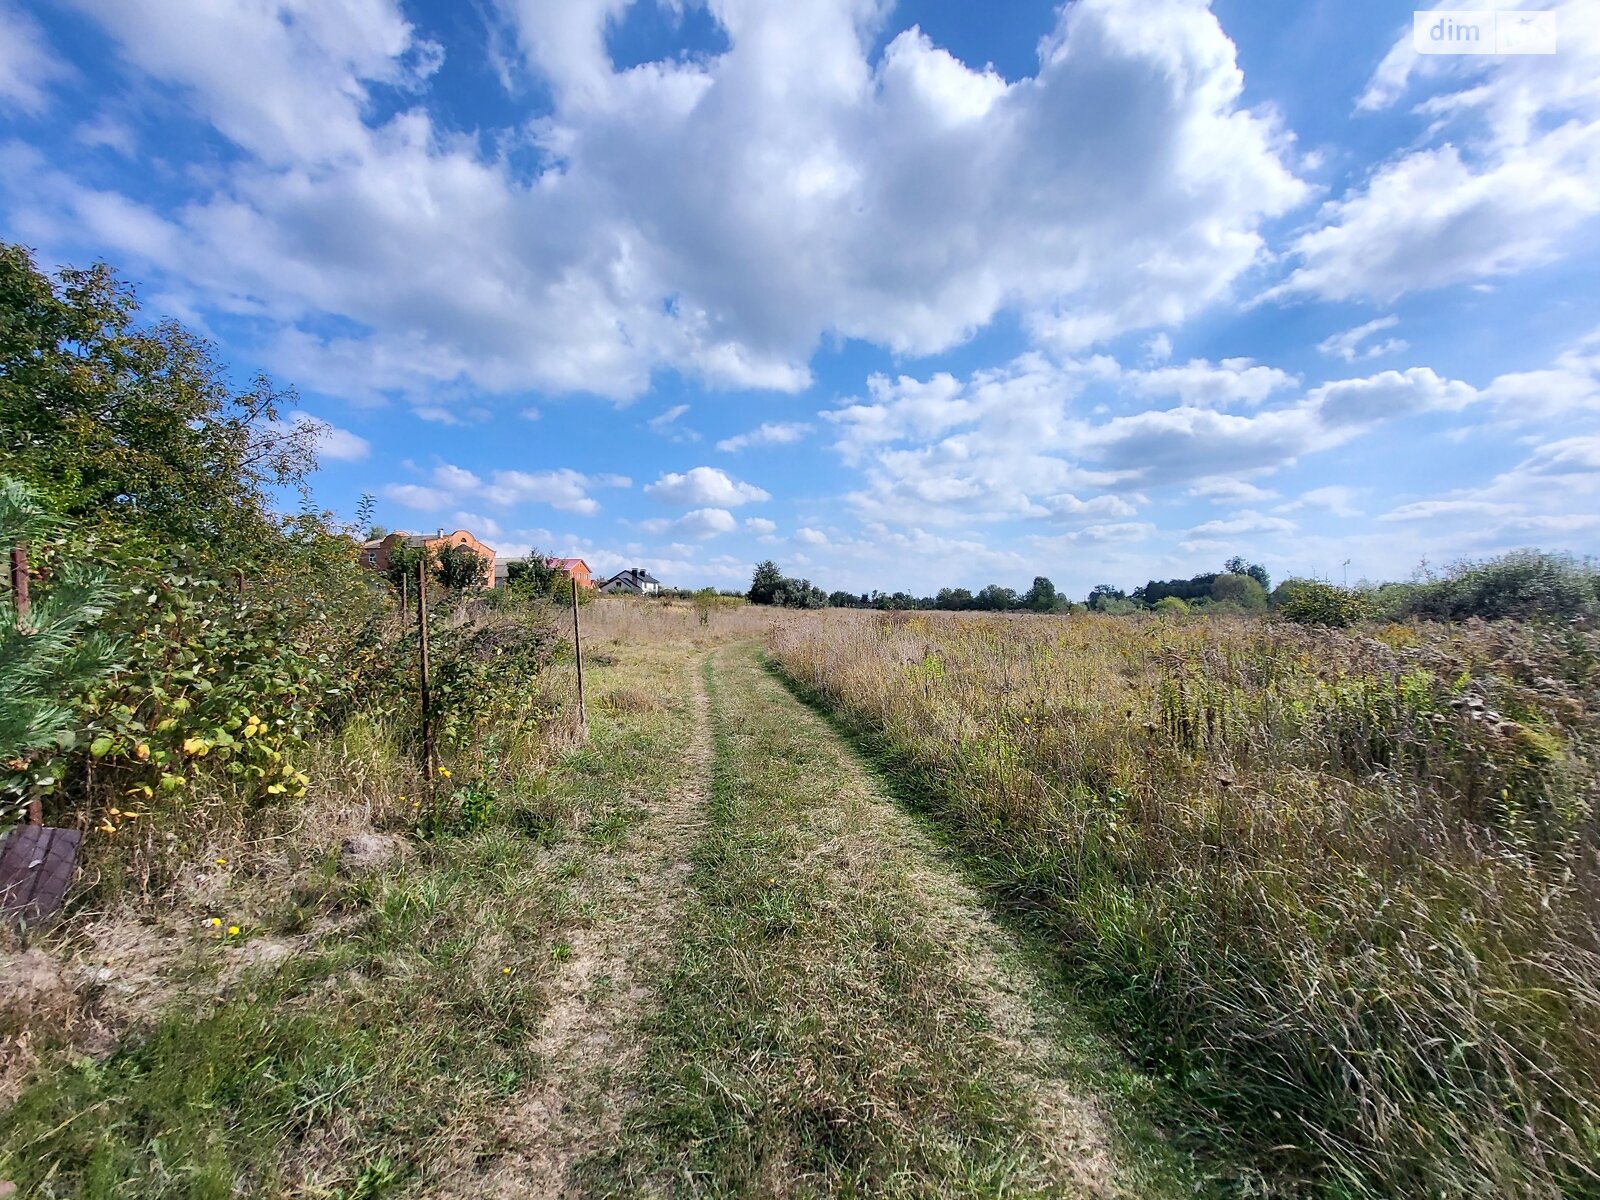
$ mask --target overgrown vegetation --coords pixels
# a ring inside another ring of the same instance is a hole
[[[290,412],[291,396],[262,379],[236,394],[205,342],[172,323],[142,324],[132,292],[103,267],[46,278],[19,248],[0,247],[0,536],[29,553],[32,611],[20,622],[12,593],[0,594],[0,788],[7,824],[33,802],[49,823],[86,829],[81,876],[58,927],[0,934],[10,980],[0,992],[0,1090],[12,1111],[0,1123],[0,1174],[33,1195],[380,1195],[448,1141],[457,1113],[483,1110],[535,1067],[517,1032],[537,1016],[538,939],[559,910],[560,876],[519,870],[576,822],[569,804],[543,790],[545,766],[571,729],[568,680],[551,666],[563,647],[546,604],[514,596],[492,613],[477,594],[482,562],[446,556],[433,599],[431,711],[444,765],[432,781],[420,773],[417,629],[384,579],[358,567],[356,530],[313,508],[304,489],[319,430]],[[70,959],[100,941],[131,941],[138,951],[80,982]],[[115,1000],[124,972],[166,1003],[129,1010]],[[352,1127],[341,1113],[367,1111],[378,1128]],[[498,890],[507,906],[485,913],[484,899]],[[279,511],[299,491],[299,512]]]
[[[979,865],[995,895],[1047,931],[1086,997],[1145,1067],[1171,1080],[1188,1104],[1180,1123],[1208,1130],[1227,1152],[1253,1155],[1262,1189],[1344,1196],[1588,1196],[1600,1190],[1600,831],[1594,809],[1600,775],[1600,634],[1572,625],[1391,626],[1369,631],[1310,630],[1241,618],[1180,622],[1089,616],[1051,622],[910,616],[789,623],[774,630],[773,650],[788,672],[840,711],[925,793],[929,804]]]

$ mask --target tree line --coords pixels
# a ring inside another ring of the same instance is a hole
[[[1024,593],[996,583],[976,590],[949,586],[928,597],[904,592],[824,592],[809,580],[787,577],[771,559],[757,565],[747,597],[750,603],[805,608],[1063,613],[1089,611],[1110,614],[1269,613],[1301,624],[1347,626],[1361,620],[1454,620],[1593,616],[1600,611],[1600,567],[1593,559],[1526,549],[1479,561],[1461,561],[1438,573],[1423,565],[1413,579],[1342,587],[1323,580],[1295,576],[1274,585],[1266,567],[1237,555],[1227,560],[1219,571],[1147,582],[1129,592],[1110,584],[1095,585],[1081,603],[1066,598],[1047,577],[1038,576]]]

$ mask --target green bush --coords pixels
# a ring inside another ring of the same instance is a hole
[[[53,745],[3,781],[8,795],[93,803],[107,809],[100,819],[113,832],[123,815],[160,794],[181,794],[200,773],[218,773],[234,781],[246,798],[303,794],[307,779],[295,762],[323,708],[346,686],[312,646],[298,643],[293,611],[278,603],[238,593],[214,579],[124,559],[116,564],[122,595],[100,617],[96,625],[126,646],[118,668],[73,699],[74,720]]]
[[[551,714],[538,703],[540,677],[565,643],[548,607],[457,625],[442,623],[436,636],[430,636],[430,651],[437,666],[429,695],[440,745],[463,748],[473,745],[490,728],[513,730],[540,721]],[[414,639],[400,652],[414,660]]]
[[[24,620],[11,593],[0,596],[0,764],[13,773],[22,773],[36,754],[54,749],[71,736],[76,717],[70,698],[110,672],[121,649],[115,640],[92,630],[116,595],[104,575],[77,560],[58,561],[49,584],[33,589],[31,610]],[[29,489],[16,480],[0,477],[0,550],[33,542],[36,552],[42,539],[56,531],[56,524]],[[20,799],[14,791],[6,799]]]
[[[1285,597],[1277,609],[1284,619],[1301,625],[1343,628],[1370,616],[1369,607],[1360,595],[1334,585],[1313,580],[1291,580],[1279,586]]]
[[[1533,618],[1570,618],[1593,614],[1600,606],[1600,572],[1593,561],[1531,550],[1519,550],[1483,562],[1455,564],[1442,578],[1426,581],[1416,586],[1406,602],[1403,615],[1438,620]]]

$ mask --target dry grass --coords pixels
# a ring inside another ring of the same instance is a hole
[[[770,645],[788,673],[840,711],[927,795],[929,805],[979,860],[995,893],[1047,929],[1111,1028],[1188,1099],[1187,1117],[1257,1158],[1262,1189],[1343,1195],[1576,1196],[1600,1193],[1600,853],[1594,809],[1600,741],[1600,638],[1591,632],[1513,626],[1390,628],[1374,634],[1315,633],[1243,620],[1176,623],[1100,618],[859,618],[835,614],[775,629]]]

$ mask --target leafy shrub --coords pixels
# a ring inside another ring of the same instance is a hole
[[[1285,597],[1277,610],[1284,619],[1301,625],[1345,628],[1371,615],[1368,606],[1358,594],[1328,583],[1312,580],[1291,580],[1279,586]]]
[[[1153,611],[1159,614],[1174,616],[1186,615],[1189,611],[1189,605],[1181,599],[1175,596],[1164,596],[1153,605]]]
[[[0,600],[0,762],[20,772],[34,753],[58,746],[71,732],[75,716],[70,698],[110,671],[120,648],[114,640],[91,630],[116,594],[104,575],[70,558],[57,564],[48,585],[34,589],[27,621],[22,620],[14,596],[8,592]],[[0,476],[0,553],[11,547],[38,541],[55,530],[55,524],[30,491],[18,481]]]
[[[127,648],[115,671],[77,697],[74,727],[5,783],[10,794],[95,801],[109,794],[108,805],[121,808],[185,790],[199,773],[225,774],[247,798],[303,794],[308,780],[295,763],[324,705],[344,688],[312,651],[297,644],[289,613],[280,605],[237,594],[218,581],[185,573],[180,568],[138,570],[124,561],[122,596],[99,620],[102,627],[116,632]]]
[[[536,723],[550,714],[538,704],[539,678],[563,644],[560,632],[548,609],[533,609],[514,615],[498,615],[471,623],[442,623],[429,641],[437,668],[430,695],[440,745],[468,747],[489,728],[514,729]],[[415,642],[411,640],[408,657],[414,660]]]
[[[1441,578],[1418,584],[1406,601],[1404,615],[1439,620],[1531,618],[1570,618],[1594,613],[1600,600],[1600,572],[1592,561],[1522,549],[1484,562],[1456,564]]]

